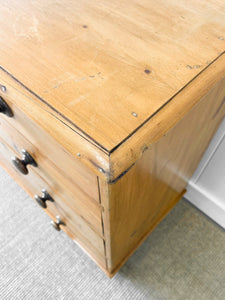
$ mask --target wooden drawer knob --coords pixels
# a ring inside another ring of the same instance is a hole
[[[0,95],[0,113],[2,113],[8,116],[9,117],[13,117],[13,113],[9,106],[8,105],[2,97]]]
[[[28,174],[28,170],[27,165],[31,165],[35,167],[37,167],[37,164],[33,158],[26,150],[23,149],[21,150],[22,154],[22,159],[20,159],[17,157],[13,156],[12,158],[12,162],[15,167],[23,174],[26,175]]]
[[[47,201],[55,202],[54,201],[54,200],[50,195],[45,189],[42,190],[42,194],[41,196],[37,195],[34,196],[34,197],[37,202],[42,208],[46,208],[47,207],[46,202]]]
[[[51,224],[55,230],[60,231],[61,230],[60,225],[65,225],[65,223],[61,220],[60,216],[56,216],[56,223],[55,221],[51,221]]]

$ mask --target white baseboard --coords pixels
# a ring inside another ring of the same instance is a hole
[[[225,207],[223,203],[218,199],[208,193],[200,187],[195,184],[194,182],[190,181],[187,187],[187,192],[184,196],[185,198],[204,213],[225,229]]]

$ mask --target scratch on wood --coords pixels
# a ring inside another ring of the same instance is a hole
[[[194,65],[193,68],[196,69],[200,68],[202,66],[200,65]]]
[[[26,39],[36,38],[40,41],[41,39],[38,28],[39,26],[39,21],[34,15],[30,17],[24,16],[17,17],[14,24],[13,23],[13,28],[14,34],[16,38],[28,38]],[[22,18],[22,22],[21,20]]]
[[[87,95],[85,96],[86,95],[81,95],[81,96],[76,98],[68,103],[69,106],[71,106],[83,100],[87,97]]]
[[[54,86],[51,88],[56,89],[63,84],[68,82],[70,81],[79,82],[84,81],[89,79],[93,79],[97,78],[104,79],[101,75],[101,72],[97,72],[99,73],[89,75],[87,76],[80,77],[76,78],[73,74],[67,73],[65,75],[65,79],[60,80],[60,79],[55,78],[51,81],[56,83],[54,85]]]
[[[190,69],[197,69],[201,67],[201,65],[194,65],[192,66],[190,65],[185,66]]]
[[[145,143],[141,148],[142,155],[148,148],[148,147]]]
[[[138,232],[136,230],[129,236],[132,237]]]

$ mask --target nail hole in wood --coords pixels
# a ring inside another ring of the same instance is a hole
[[[146,69],[143,71],[147,74],[150,74],[152,72],[148,69]]]

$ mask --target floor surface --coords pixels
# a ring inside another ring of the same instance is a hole
[[[164,299],[175,300],[179,299],[186,300],[200,300],[225,299],[225,231],[183,199],[178,204],[142,245],[113,279],[109,279],[73,241],[67,237],[64,232],[57,232],[49,225],[50,219],[37,204],[0,168],[0,300],[13,300],[20,299],[37,300],[60,299],[71,300],[108,300],[112,299],[133,300],[151,299],[158,300]]]

